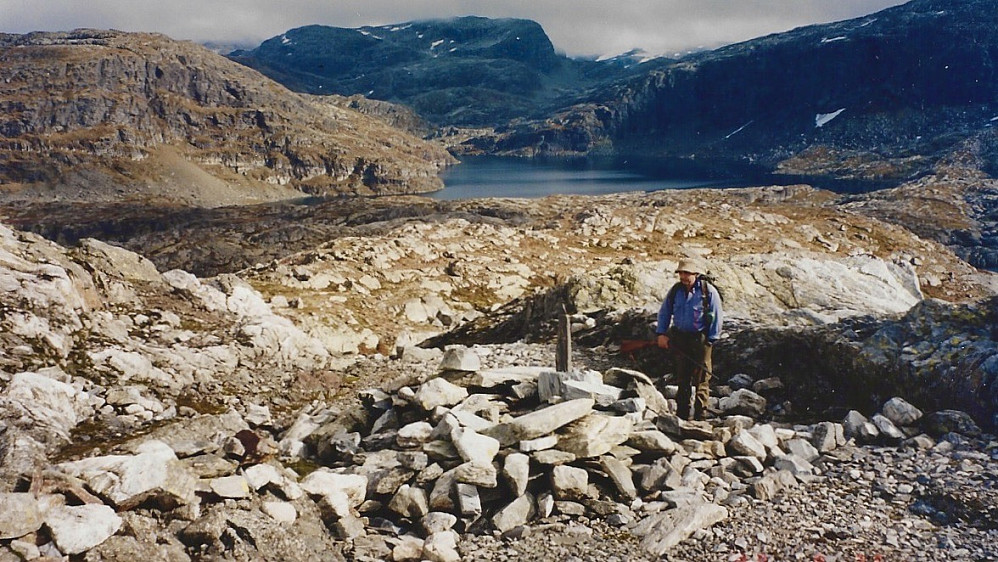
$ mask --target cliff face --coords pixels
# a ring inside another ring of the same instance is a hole
[[[71,196],[65,188],[84,188],[87,200],[130,193],[143,197],[172,199],[169,190],[200,183],[200,188],[184,195],[208,204],[292,197],[307,194],[350,193],[366,194],[428,191],[441,187],[436,172],[451,159],[443,150],[372,119],[322,100],[306,99],[248,69],[194,44],[174,41],[161,35],[79,30],[74,32],[0,36],[0,67],[5,80],[0,98],[0,177],[5,195],[32,193],[32,186],[55,187],[57,196]],[[190,180],[167,180],[179,174]]]

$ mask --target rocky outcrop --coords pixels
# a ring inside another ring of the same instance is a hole
[[[353,111],[294,94],[258,74],[194,44],[175,41],[161,35],[81,30],[69,33],[42,33],[0,36],[0,66],[8,80],[0,101],[3,116],[0,132],[3,181],[18,188],[4,188],[4,197],[28,197],[46,185],[56,197],[91,201],[130,195],[134,198],[217,205],[326,194],[375,194],[431,191],[442,187],[436,173],[453,159],[443,150]]]

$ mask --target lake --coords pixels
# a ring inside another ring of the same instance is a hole
[[[463,158],[461,163],[445,170],[441,175],[446,189],[426,195],[435,199],[452,200],[487,197],[535,198],[558,194],[597,195],[633,191],[654,191],[666,189],[719,188],[806,183],[844,193],[857,193],[888,186],[884,184],[828,181],[810,181],[806,178],[759,173],[752,170],[733,170],[729,167],[719,171],[708,171],[703,166],[695,167],[688,164],[662,163],[637,163],[622,159],[537,159],[481,156]]]
[[[557,194],[599,195],[629,191],[651,191],[665,189],[682,189],[702,187],[730,187],[732,182],[704,176],[682,175],[674,177],[663,177],[638,170],[621,161],[565,160],[489,157],[471,157],[463,159],[461,164],[449,168],[441,174],[446,189],[427,195],[433,198],[447,200],[488,197],[534,198]]]

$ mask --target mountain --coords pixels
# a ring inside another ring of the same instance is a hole
[[[630,64],[576,60],[557,53],[539,23],[520,19],[493,19],[469,16],[451,19],[419,21],[394,25],[351,29],[314,25],[294,29],[268,40],[255,49],[231,52],[230,58],[255,69],[297,91],[318,94],[363,95],[370,98],[409,105],[424,117],[440,125],[488,126],[524,116],[536,116],[571,103],[588,88],[629,75]]]
[[[430,191],[443,187],[436,173],[453,159],[443,149],[347,108],[348,100],[298,95],[260,74],[197,45],[154,34],[88,30],[0,36],[0,73],[6,80],[0,95],[0,198],[33,198],[95,200],[133,199],[175,201],[209,206],[328,194],[374,194]]]
[[[468,142],[467,150],[497,153],[534,154],[587,154],[596,150],[708,161],[715,166],[725,161],[794,173],[897,180],[924,174],[939,158],[967,139],[982,139],[987,146],[981,166],[992,173],[998,171],[998,152],[993,130],[998,114],[998,7],[993,0],[917,0],[865,17],[836,23],[806,27],[692,55],[601,90],[580,103],[545,119],[518,124]]]

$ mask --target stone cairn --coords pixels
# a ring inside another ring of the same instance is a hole
[[[871,420],[851,411],[842,422],[790,427],[755,422],[766,410],[765,392],[781,385],[777,379],[755,380],[740,374],[728,381],[732,390],[713,402],[716,417],[705,422],[683,421],[674,415],[674,386],[660,391],[644,373],[623,369],[561,372],[541,367],[483,368],[475,351],[457,346],[446,351],[437,375],[393,392],[369,389],[359,393],[367,412],[345,414],[331,410],[305,412],[275,439],[268,434],[269,413],[255,409],[243,417],[233,411],[219,417],[231,434],[215,443],[184,439],[169,445],[153,436],[141,443],[132,455],[99,456],[57,464],[33,478],[31,491],[0,494],[0,537],[27,558],[85,553],[114,535],[123,524],[122,512],[141,506],[194,522],[177,534],[183,543],[205,539],[196,519],[206,504],[260,497],[263,511],[279,524],[294,524],[303,501],[310,501],[328,530],[348,545],[377,538],[382,555],[393,560],[457,561],[460,532],[500,534],[514,538],[535,522],[551,516],[601,518],[636,535],[648,552],[659,556],[695,532],[727,518],[729,508],[774,497],[781,489],[819,478],[816,458],[852,440],[924,448],[945,446],[917,428],[926,425],[921,412],[900,398],[891,398]],[[968,428],[966,414],[947,412],[930,415],[939,432]],[[320,466],[302,477],[284,465],[307,458]],[[42,553],[31,539],[44,527],[53,540]],[[189,462],[209,452],[229,462]]]

